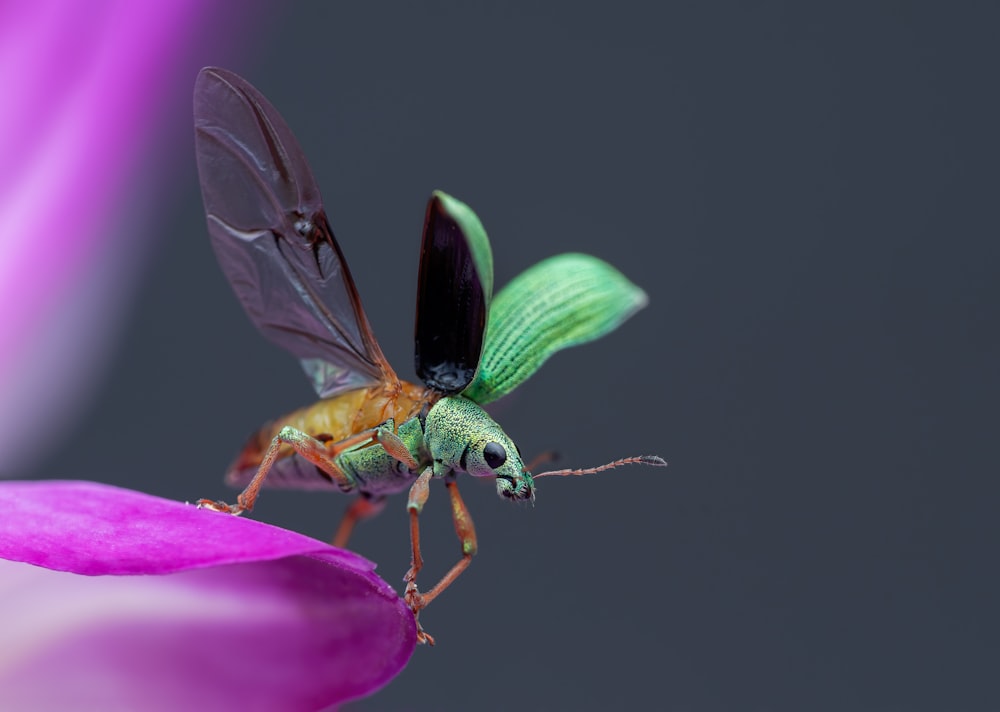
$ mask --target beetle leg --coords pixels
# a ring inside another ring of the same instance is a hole
[[[420,465],[410,452],[403,440],[396,434],[395,421],[390,418],[371,431],[374,436],[367,441],[346,445],[337,442],[339,453],[359,449],[375,441],[394,459],[401,462],[411,471],[419,470]],[[332,542],[333,546],[344,548],[356,523],[372,517],[381,512],[385,503],[385,497],[362,493],[345,512]]]
[[[198,507],[238,514],[252,510],[260,489],[282,446],[286,444],[290,446],[300,455],[318,467],[325,473],[344,491],[352,491],[356,485],[354,479],[342,471],[335,463],[335,458],[344,451],[374,440],[376,429],[369,429],[334,444],[328,445],[304,432],[287,425],[273,439],[259,466],[256,474],[247,486],[237,497],[237,504],[229,505],[223,502],[204,499],[197,501]]]
[[[333,547],[345,548],[356,523],[374,517],[384,509],[386,499],[385,496],[370,496],[362,494],[348,507],[342,518],[335,536],[332,541]]]
[[[398,461],[403,463],[411,471],[415,471],[419,469],[420,465],[411,453],[404,442],[395,432],[394,421],[390,419],[375,429],[375,438],[388,454]]]
[[[427,499],[430,468],[412,486],[408,505],[411,517],[411,541],[413,549],[413,562],[410,569],[404,578],[407,583],[405,599],[415,616],[450,585],[469,565],[473,556],[477,551],[477,540],[472,518],[460,494],[454,477],[449,477],[446,482],[450,497],[453,519],[457,535],[462,545],[462,557],[442,578],[431,590],[423,594],[418,591],[416,583],[416,576],[422,566],[422,560],[419,548],[419,534],[418,515]],[[433,644],[433,639],[419,627],[417,640]]]
[[[412,554],[411,567],[403,579],[408,583],[415,581],[416,576],[423,564],[420,548],[419,537],[419,516],[429,496],[429,482],[433,473],[432,468],[428,467],[411,486],[409,493],[407,507],[410,517],[410,527]]]
[[[472,518],[458,490],[457,483],[454,478],[449,478],[446,482],[451,501],[452,513],[456,533],[462,546],[462,557],[442,579],[427,593],[419,595],[418,604],[418,610],[425,607],[445,589],[467,568],[477,551],[477,539]]]
[[[416,577],[423,565],[420,547],[419,524],[419,516],[429,496],[429,482],[433,474],[433,469],[428,466],[412,485],[409,492],[407,507],[410,519],[410,532],[412,555],[410,568],[403,579],[407,584],[404,598],[409,606],[412,595],[419,596],[415,583]],[[417,636],[418,642],[434,645],[434,639],[424,631],[418,620],[417,625]],[[414,610],[411,605],[416,620],[419,609]]]

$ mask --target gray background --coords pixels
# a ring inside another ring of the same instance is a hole
[[[668,470],[633,468],[576,480],[541,480],[535,508],[500,502],[488,482],[463,482],[479,533],[480,553],[468,572],[422,616],[438,647],[417,650],[408,668],[383,692],[351,709],[529,709],[810,710],[995,709],[1000,706],[996,560],[998,340],[997,11],[994,3],[829,3],[824,10],[798,3],[545,4],[441,3],[303,3],[266,9],[241,61],[207,52],[198,64],[226,62],[260,88],[286,116],[311,158],[335,228],[385,352],[404,377],[411,377],[415,272],[424,201],[434,187],[451,192],[477,209],[493,240],[498,285],[544,256],[575,249],[605,257],[650,293],[651,306],[601,342],[560,354],[493,412],[526,455],[556,448],[567,466],[589,466],[628,454],[655,452],[671,461]],[[98,404],[37,468],[36,476],[99,478],[175,498],[232,497],[219,478],[249,430],[312,397],[295,361],[257,336],[216,267],[205,232],[189,132],[182,162],[161,223],[140,228],[161,232]],[[358,530],[352,545],[396,584],[409,563],[404,498],[397,498],[381,517]],[[347,499],[268,491],[253,516],[327,539]],[[434,488],[424,519],[428,584],[459,556],[442,488]],[[191,122],[185,104],[169,120]]]

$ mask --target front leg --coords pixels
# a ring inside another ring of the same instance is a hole
[[[347,450],[372,442],[377,436],[377,429],[369,429],[331,445],[325,443],[291,426],[285,426],[273,439],[260,464],[256,474],[244,490],[239,494],[235,505],[229,505],[223,502],[204,499],[197,501],[198,507],[227,512],[237,515],[252,509],[265,479],[275,461],[282,446],[288,444],[297,453],[329,475],[342,491],[349,492],[356,488],[356,481],[336,465],[335,460],[338,455]]]
[[[410,514],[412,557],[411,567],[404,578],[407,584],[404,597],[415,616],[450,585],[469,565],[473,556],[477,551],[477,540],[471,515],[460,495],[454,476],[450,475],[446,481],[450,496],[453,520],[458,537],[462,546],[462,557],[442,578],[431,590],[424,594],[419,593],[416,583],[416,577],[423,564],[419,543],[419,515],[429,495],[429,483],[433,470],[428,467],[411,488],[408,504]],[[418,642],[434,644],[433,638],[424,632],[418,621]]]
[[[410,519],[410,532],[412,556],[411,561],[411,567],[403,578],[407,585],[404,596],[405,600],[414,613],[415,620],[418,616],[418,609],[414,610],[410,600],[413,594],[419,595],[416,590],[415,578],[423,565],[419,539],[419,515],[429,496],[429,482],[433,474],[433,467],[427,467],[410,488],[407,506]],[[434,639],[424,632],[418,620],[417,622],[418,633],[417,638],[419,643],[434,644]]]

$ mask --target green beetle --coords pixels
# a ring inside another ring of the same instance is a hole
[[[520,501],[534,498],[534,480],[541,476],[584,474],[630,463],[666,465],[656,456],[628,457],[596,468],[530,474],[513,442],[481,406],[507,394],[538,369],[553,352],[609,333],[647,303],[647,295],[607,263],[586,254],[562,254],[527,269],[492,299],[493,275],[491,245],[480,220],[468,206],[443,192],[434,192],[426,211],[420,260],[415,338],[418,385],[400,380],[384,357],[367,320],[347,265],[329,225],[313,175],[296,139],[276,109],[244,79],[225,70],[206,67],[198,76],[194,96],[197,158],[210,238],[221,266],[248,315],[264,335],[300,359],[321,400],[269,423],[252,436],[226,475],[228,483],[245,487],[234,505],[201,499],[199,506],[237,514],[252,509],[262,484],[307,489],[333,489],[360,495],[346,511],[333,544],[344,547],[355,523],[381,511],[387,495],[409,489],[412,557],[405,597],[415,616],[467,567],[476,551],[475,527],[456,487],[456,473],[495,478],[499,496]],[[432,590],[420,593],[415,580],[421,567],[418,516],[427,498],[431,478],[446,481],[463,556]],[[433,644],[433,639],[420,629],[419,640]]]

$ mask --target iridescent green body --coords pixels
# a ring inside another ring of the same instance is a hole
[[[461,396],[448,396],[437,401],[424,416],[412,418],[399,425],[396,434],[419,467],[412,469],[392,455],[379,443],[345,451],[333,461],[346,476],[352,480],[357,491],[377,496],[395,493],[407,489],[426,468],[431,468],[434,478],[462,472],[481,477],[496,477],[498,495],[522,500],[533,492],[531,476],[525,471],[517,448],[496,422],[474,402]],[[498,445],[504,450],[504,462],[494,469],[485,461],[484,452],[489,444]],[[381,427],[391,431],[394,425],[390,420]]]

